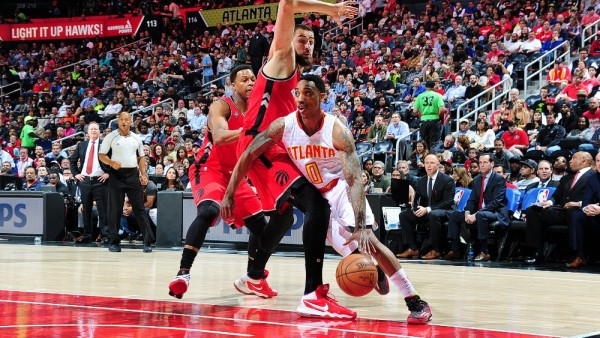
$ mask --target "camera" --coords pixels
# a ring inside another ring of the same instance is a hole
[[[62,192],[60,193],[64,201],[65,206],[70,208],[72,207],[74,208],[76,204],[76,203],[75,199],[69,194],[63,193]]]

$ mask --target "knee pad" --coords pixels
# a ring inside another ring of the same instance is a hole
[[[210,221],[209,227],[214,225],[218,219],[220,212],[220,207],[216,202],[212,201],[203,201],[197,205],[197,216],[205,219]]]
[[[215,224],[218,218],[220,209],[217,203],[213,201],[202,201],[197,207],[197,216],[191,224],[187,232],[185,240],[185,245],[189,245],[199,249],[202,246],[209,228]]]

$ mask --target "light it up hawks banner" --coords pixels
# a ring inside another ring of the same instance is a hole
[[[59,21],[53,20],[43,21],[43,20],[25,24],[8,24],[0,25],[0,40],[5,41],[28,41],[49,40],[76,39],[102,37],[129,36],[137,33],[144,19],[144,16],[135,17],[104,19],[100,18],[96,20],[92,17],[85,21],[71,21],[65,20]]]
[[[233,24],[238,23],[244,24],[251,23],[255,23],[261,20],[265,21],[269,18],[276,20],[278,2],[269,4],[264,4],[220,9],[208,10],[203,10],[199,11],[201,17],[207,27],[214,27],[219,23],[224,24],[228,22]],[[335,0],[323,0],[324,2],[335,3]],[[296,17],[303,17],[303,14],[297,14]]]

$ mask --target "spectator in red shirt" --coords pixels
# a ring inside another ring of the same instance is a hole
[[[51,91],[50,90],[50,84],[45,82],[43,78],[41,76],[39,77],[38,77],[37,81],[33,86],[33,87],[32,91],[36,93],[47,92]]]
[[[529,146],[529,139],[527,133],[523,130],[517,127],[516,123],[513,121],[509,121],[508,126],[508,132],[503,133],[501,137],[505,144],[506,149],[513,154],[518,156],[522,156]]]
[[[593,97],[591,98],[590,98],[588,103],[589,109],[589,110],[583,113],[583,117],[587,117],[589,121],[590,128],[594,130],[594,131],[599,129],[600,127],[600,109],[598,109],[599,101],[597,98]]]
[[[600,56],[600,29],[597,34],[596,38],[591,44],[589,52],[589,55],[595,57]]]
[[[551,39],[552,37],[552,30],[549,21],[544,21],[542,25],[543,26],[539,26],[532,28],[536,35],[536,38],[542,42],[542,43]]]
[[[599,15],[595,13],[595,10],[593,6],[591,6],[587,8],[586,15],[583,16],[581,22],[583,27],[587,26],[591,24],[600,19]]]
[[[486,57],[488,66],[491,63],[496,64],[499,56],[500,55],[504,55],[503,51],[499,49],[497,41],[490,43],[491,49],[488,53]]]
[[[576,70],[573,77],[573,83],[570,84],[563,88],[560,94],[556,96],[556,100],[562,99],[567,101],[571,103],[577,100],[577,95],[580,90],[582,90],[589,94],[586,86],[582,83],[583,79],[583,76],[579,70]]]
[[[482,36],[487,37],[487,35],[491,32],[493,27],[491,26],[493,25],[492,20],[491,18],[487,18],[485,24],[479,28],[478,32],[479,36]]]

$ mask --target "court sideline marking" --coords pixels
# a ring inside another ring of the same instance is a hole
[[[187,314],[142,310],[137,310],[122,308],[115,308],[95,306],[90,306],[67,304],[50,303],[26,301],[8,300],[0,299],[0,302],[19,304],[42,305],[60,307],[64,307],[86,309],[95,310],[116,311],[147,314],[162,315],[170,315],[188,317],[197,318],[226,320],[236,322],[246,322],[254,324],[265,324],[292,327],[323,328],[319,326],[313,326],[305,324],[288,324],[284,323],[255,320],[230,318],[214,316],[208,316]],[[335,331],[344,332],[382,336],[418,338],[412,336],[389,334],[391,333],[378,333],[366,331],[342,329],[328,327],[327,329]],[[269,311],[284,311],[282,310],[266,310]],[[178,304],[175,302],[169,302],[167,303]],[[234,308],[233,306],[223,306]]]

